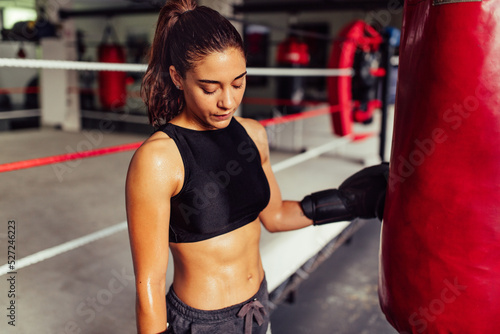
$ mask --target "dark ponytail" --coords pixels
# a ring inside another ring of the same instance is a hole
[[[244,55],[244,49],[241,37],[232,24],[217,12],[207,7],[197,6],[194,0],[171,0],[161,9],[152,46],[149,55],[149,65],[142,82],[141,95],[148,109],[149,121],[154,127],[158,127],[162,124],[168,122],[180,113],[184,106],[184,97],[182,92],[176,88],[169,74],[169,68],[172,64],[183,79],[187,71],[193,68],[195,62],[202,60],[206,56],[215,52],[222,52],[228,48],[233,47],[239,49]]]

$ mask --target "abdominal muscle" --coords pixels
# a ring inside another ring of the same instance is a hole
[[[178,297],[186,304],[194,308],[204,310],[214,310],[238,304],[250,298],[257,292],[264,277],[264,272],[260,256],[259,247],[261,226],[258,218],[257,220],[233,231],[207,240],[193,243],[170,243],[170,247],[174,261],[174,277],[173,288]]]

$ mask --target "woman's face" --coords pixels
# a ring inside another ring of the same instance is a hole
[[[174,83],[178,84],[183,91],[185,100],[185,107],[180,115],[180,117],[198,130],[203,130],[220,129],[226,127],[240,104],[243,97],[246,85],[246,61],[241,51],[235,48],[230,48],[222,52],[213,53],[207,56],[202,60],[197,62],[191,70],[187,71],[185,79],[177,75],[173,74]]]

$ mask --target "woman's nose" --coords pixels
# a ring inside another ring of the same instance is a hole
[[[222,109],[228,110],[229,109],[234,108],[235,100],[234,102],[234,97],[230,89],[224,89],[218,103],[218,107]]]

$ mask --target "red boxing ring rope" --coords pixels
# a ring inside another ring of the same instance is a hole
[[[0,173],[58,163],[74,160],[87,158],[110,154],[128,151],[136,149],[142,145],[142,142],[135,142],[137,143],[132,143],[104,148],[85,151],[70,153],[59,155],[20,161],[10,163],[0,164]],[[272,118],[258,121],[265,127],[273,125],[282,124],[304,119],[315,117],[340,111],[340,106],[328,106],[326,107],[304,112]],[[365,139],[373,135],[373,133],[357,134],[353,136],[353,141]]]
[[[316,106],[322,104],[327,104],[329,101],[314,101],[303,100],[299,102],[295,102],[289,99],[264,98],[248,97],[244,97],[242,102],[245,104],[266,105],[274,105],[297,106]]]
[[[5,172],[41,166],[46,165],[59,163],[67,161],[80,159],[116,153],[137,149],[143,142],[137,142],[135,143],[131,143],[98,149],[65,154],[21,161],[3,164],[0,164],[0,173]]]
[[[287,99],[266,98],[248,97],[244,97],[242,102],[246,104],[267,105],[275,105],[298,106],[315,106],[320,104],[329,103],[326,101],[311,101],[303,100],[299,102],[295,102],[291,100]],[[0,95],[15,94],[39,94],[42,89],[38,86],[33,86],[31,87],[24,87],[4,88],[0,88]],[[98,95],[100,89],[72,87],[68,87],[68,92],[74,93],[87,94],[93,94]],[[140,98],[140,91],[129,91],[126,96],[131,97]]]
[[[25,87],[5,88],[0,88],[0,95],[15,94],[37,94],[41,91],[40,90],[38,86],[34,86],[30,87]]]
[[[258,122],[265,127],[273,125],[281,124],[299,120],[302,119],[310,118],[322,115],[340,111],[341,108],[338,106],[330,106],[321,108],[314,110],[297,113],[268,119],[262,120]]]

